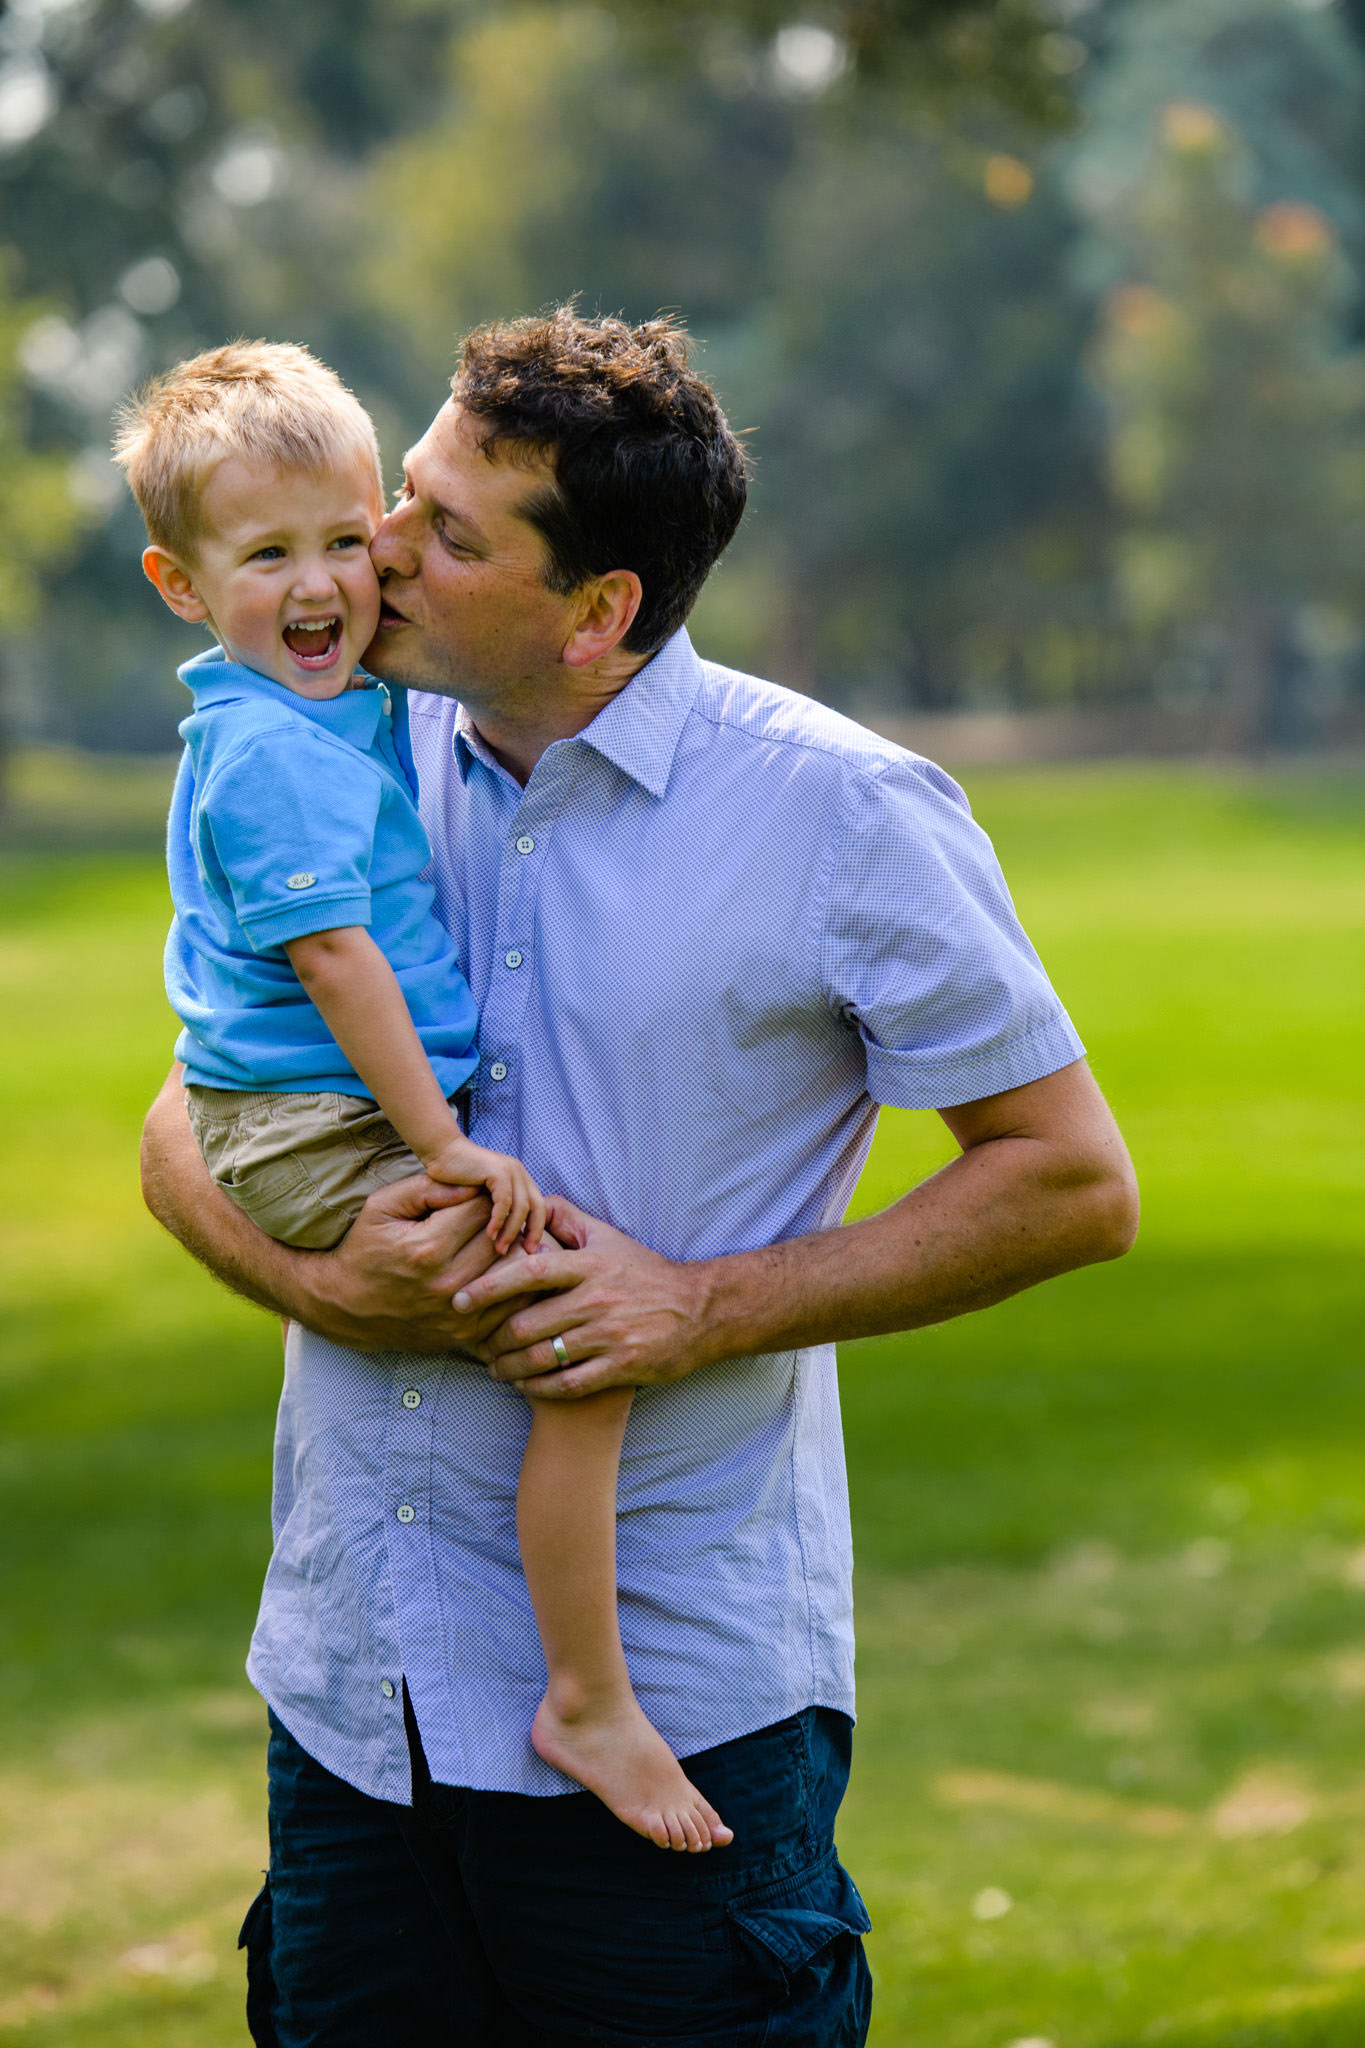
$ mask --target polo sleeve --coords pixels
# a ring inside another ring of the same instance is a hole
[[[381,778],[359,753],[296,721],[287,729],[260,733],[220,764],[203,790],[199,828],[206,829],[237,920],[254,951],[259,952],[320,930],[370,923],[370,862],[382,796]]]
[[[1043,1077],[1078,1059],[1085,1050],[1021,927],[990,841],[972,819],[964,792],[935,765],[908,757],[867,778],[851,806],[832,876],[825,923],[823,967],[827,999],[863,1039],[869,1093],[877,1102],[908,1108],[946,1107],[983,1098]]]

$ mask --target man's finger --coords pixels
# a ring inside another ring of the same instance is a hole
[[[594,1360],[569,1368],[511,1383],[528,1398],[537,1401],[569,1401],[602,1391],[611,1386],[631,1383],[622,1381],[604,1361]]]
[[[460,1313],[470,1313],[518,1294],[560,1291],[578,1284],[583,1275],[571,1254],[548,1247],[534,1254],[507,1257],[455,1294],[453,1305]]]

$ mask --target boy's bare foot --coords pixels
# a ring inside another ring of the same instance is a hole
[[[698,1853],[730,1843],[733,1833],[687,1778],[678,1762],[631,1694],[607,1707],[569,1709],[552,1703],[548,1691],[535,1714],[531,1732],[532,1745],[541,1757],[597,1795],[621,1821],[662,1848]]]

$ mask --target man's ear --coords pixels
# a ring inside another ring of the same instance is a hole
[[[209,619],[208,607],[195,590],[191,574],[178,559],[159,546],[149,545],[141,557],[144,573],[171,610],[188,623],[201,624]]]
[[[611,653],[629,630],[639,609],[643,593],[639,576],[634,571],[618,570],[592,580],[579,593],[577,620],[563,649],[562,660],[571,668],[585,667]]]

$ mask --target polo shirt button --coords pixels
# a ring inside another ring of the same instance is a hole
[[[384,1698],[391,1701],[395,1696],[395,1687],[391,1681],[386,1678],[381,1681],[380,1689]]]
[[[516,970],[523,962],[523,955],[520,950],[513,948],[506,952],[504,958],[504,964],[509,969]]]
[[[410,1387],[404,1391],[401,1397],[403,1406],[407,1409],[414,1410],[420,1406],[422,1397],[418,1389]]]
[[[517,838],[515,843],[516,851],[522,856],[528,855],[534,851],[535,841],[531,835],[523,834]]]
[[[397,1508],[397,1518],[400,1523],[408,1524],[415,1520],[415,1509],[410,1505],[405,1503]]]
[[[500,1082],[506,1078],[509,1069],[504,1061],[498,1060],[492,1063],[489,1070],[490,1078],[496,1082]]]

